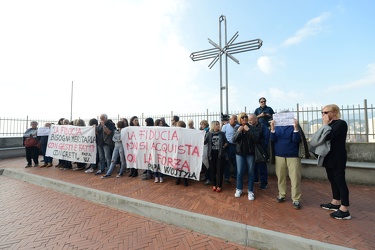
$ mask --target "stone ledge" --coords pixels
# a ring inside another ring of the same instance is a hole
[[[347,161],[346,167],[357,168],[364,168],[375,169],[375,163],[369,162],[361,162]],[[317,160],[315,159],[302,159],[301,162],[302,164],[313,165],[317,166]]]

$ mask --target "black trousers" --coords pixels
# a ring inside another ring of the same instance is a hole
[[[34,147],[25,147],[26,153],[26,157],[28,165],[31,165],[32,163],[32,159],[34,162],[34,164],[38,164],[39,150],[37,146],[32,146]]]
[[[346,166],[337,166],[334,168],[326,168],[327,177],[331,184],[333,199],[337,200],[341,200],[341,205],[345,206],[349,206],[349,190],[346,183],[345,176],[345,170]]]
[[[211,158],[212,157],[209,161],[210,166],[209,168],[211,175],[211,179],[213,186],[219,187],[222,188],[224,170],[225,164],[225,157],[218,157],[218,152],[214,150],[213,150],[211,154]]]

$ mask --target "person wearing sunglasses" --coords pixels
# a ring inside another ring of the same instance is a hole
[[[257,117],[259,122],[263,124],[268,128],[270,126],[270,122],[272,119],[274,112],[272,108],[266,105],[267,100],[263,97],[261,97],[260,99],[259,97],[259,102],[260,106],[259,107],[255,109],[254,113]]]
[[[235,197],[238,198],[240,197],[243,191],[243,180],[246,169],[248,173],[248,200],[255,200],[254,187],[254,177],[255,155],[255,144],[259,139],[259,131],[256,127],[249,124],[248,116],[245,112],[241,112],[238,116],[240,125],[236,130],[233,137],[233,141],[236,145],[236,153],[237,173],[237,177]]]
[[[329,133],[325,136],[324,140],[330,142],[330,149],[328,153],[324,158],[323,162],[323,166],[326,169],[327,177],[331,184],[332,196],[333,197],[331,202],[326,204],[321,204],[320,207],[327,210],[333,210],[330,216],[336,219],[351,219],[351,216],[348,210],[349,202],[349,190],[345,178],[345,173],[347,158],[346,141],[348,126],[346,122],[340,119],[341,116],[339,107],[335,104],[325,105],[322,111],[322,115],[323,127],[328,125],[331,129]]]

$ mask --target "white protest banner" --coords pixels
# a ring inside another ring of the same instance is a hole
[[[278,113],[273,115],[273,119],[275,122],[275,126],[287,126],[294,125],[294,113],[292,112],[287,112],[283,113]]]
[[[40,127],[42,128],[38,128],[37,135],[40,136],[48,136],[50,131],[50,127]]]
[[[146,169],[172,176],[177,177],[199,180],[200,173],[202,164],[203,148],[205,131],[199,130],[176,127],[140,127],[132,126],[121,130],[121,136],[128,168]]]
[[[53,125],[49,136],[47,146],[46,155],[54,158],[59,159],[76,162],[87,163],[96,163],[96,151],[97,153],[96,145],[95,128],[91,126],[87,127],[80,126],[62,125]]]

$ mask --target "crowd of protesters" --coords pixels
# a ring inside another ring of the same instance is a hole
[[[277,126],[273,119],[274,112],[272,108],[266,105],[266,99],[262,96],[259,101],[260,106],[252,113],[242,112],[238,114],[227,115],[222,114],[221,121],[213,121],[201,120],[199,129],[205,131],[204,142],[204,149],[201,174],[199,178],[206,185],[210,185],[213,192],[221,193],[224,186],[232,181],[236,182],[234,197],[239,198],[246,192],[249,201],[255,200],[254,184],[259,184],[259,189],[265,191],[268,187],[268,162],[274,163],[278,182],[278,195],[275,200],[280,203],[286,201],[287,185],[287,175],[290,179],[292,204],[295,209],[301,209],[301,145],[307,145],[302,129],[295,119],[293,125],[285,126]],[[127,168],[124,149],[121,139],[121,130],[129,126],[140,126],[138,116],[133,116],[129,121],[123,117],[116,124],[105,114],[101,114],[99,120],[92,118],[87,125],[95,127],[97,152],[96,163],[89,164],[64,160],[59,159],[55,166],[62,170],[82,170],[88,174],[92,173],[103,179],[109,179],[116,171],[116,177],[120,178],[125,176],[133,178],[141,175],[143,181],[152,180],[156,183],[164,183],[165,175],[161,172],[146,169],[141,173],[135,168]],[[316,145],[312,149],[312,153],[319,157],[323,150],[324,154],[321,159],[321,163],[327,170],[327,175],[332,187],[333,200],[326,204],[321,204],[322,209],[335,210],[330,216],[337,219],[351,219],[348,208],[349,204],[349,192],[345,180],[346,152],[344,148],[346,132],[345,121],[340,120],[340,111],[336,104],[324,106],[322,113],[324,124],[322,133],[320,129],[317,133]],[[31,167],[34,161],[34,167],[49,168],[53,166],[53,158],[46,155],[48,136],[38,136],[38,122],[32,121],[29,128],[24,132],[24,144],[26,151],[27,168]],[[176,115],[171,120],[171,127],[179,127],[189,129],[195,129],[193,120],[183,121]],[[145,119],[146,126],[157,126],[170,127],[162,116],[160,119],[149,118]],[[80,119],[72,121],[61,118],[56,125],[65,125],[86,126],[85,122]],[[178,186],[182,180],[185,186],[190,185],[187,178],[177,177],[174,182]],[[259,145],[266,156],[263,160],[256,159]],[[39,164],[39,153],[43,156],[43,165]],[[244,180],[247,175],[247,185],[244,192]],[[304,156],[310,155],[306,146]],[[45,128],[51,127],[52,123],[46,123]],[[117,171],[116,165],[120,166]]]

